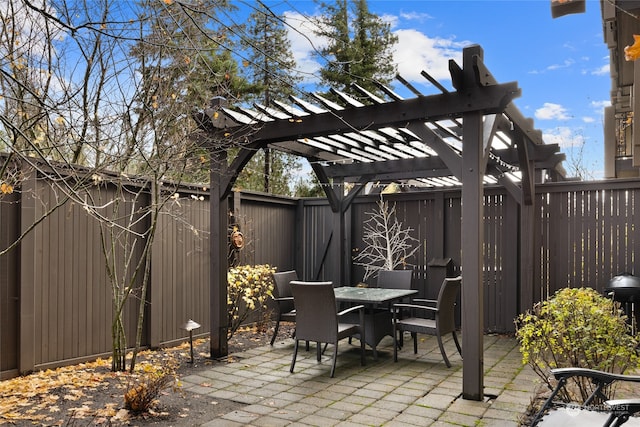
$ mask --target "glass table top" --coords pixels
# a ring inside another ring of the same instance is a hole
[[[346,287],[339,287],[334,289],[335,295],[337,301],[346,301],[365,304],[366,303],[382,303],[404,298],[408,296],[417,294],[417,290],[396,289],[376,288],[365,288],[345,286]]]

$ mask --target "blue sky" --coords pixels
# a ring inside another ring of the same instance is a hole
[[[399,73],[427,94],[438,93],[420,74],[423,69],[451,89],[447,60],[453,58],[462,66],[461,55],[463,47],[477,43],[484,49],[484,62],[499,82],[517,81],[522,93],[514,102],[526,117],[534,119],[534,127],[542,131],[546,142],[560,144],[568,159],[575,159],[588,169],[592,178],[599,179],[603,173],[603,108],[610,103],[610,81],[608,51],[603,39],[600,5],[598,0],[587,0],[586,12],[552,19],[549,0],[461,0],[381,1],[369,0],[369,9],[392,23],[392,31],[398,35],[399,41],[394,57],[398,65]],[[315,15],[317,5],[312,1],[264,1],[274,12],[284,15],[289,23],[301,31],[289,31],[293,49],[299,67],[311,80],[319,65],[312,60],[312,43],[321,44],[303,24],[304,17]],[[570,160],[564,166],[571,171]]]

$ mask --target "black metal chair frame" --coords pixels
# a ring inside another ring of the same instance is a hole
[[[576,422],[580,422],[580,415],[589,411],[609,414],[603,426],[619,426],[627,422],[629,418],[640,411],[640,399],[622,399],[610,400],[605,391],[607,387],[618,381],[640,383],[640,376],[609,373],[597,370],[581,368],[559,368],[550,370],[557,382],[550,395],[535,416],[531,424],[532,427],[543,424],[545,415],[561,408],[570,407]],[[589,379],[594,385],[593,391],[586,398],[582,404],[558,402],[555,400],[558,394],[567,384],[571,377],[583,377]],[[603,402],[603,404],[594,404],[594,402]]]

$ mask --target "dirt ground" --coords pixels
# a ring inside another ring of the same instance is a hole
[[[208,369],[214,364],[236,362],[233,355],[248,349],[268,344],[273,330],[259,331],[254,328],[245,328],[234,335],[229,341],[229,357],[223,360],[211,360],[209,339],[194,340],[194,364],[191,363],[190,349],[188,341],[177,347],[141,352],[136,363],[140,367],[138,375],[111,372],[110,361],[104,360],[36,373],[26,376],[0,382],[0,425],[31,426],[86,426],[95,425],[118,426],[124,425],[139,426],[198,426],[217,417],[242,407],[241,403],[193,394],[176,387],[170,387],[162,391],[148,412],[137,414],[125,408],[124,393],[140,380],[142,373],[156,367],[175,363],[178,378]],[[291,336],[292,325],[281,325],[279,339]]]

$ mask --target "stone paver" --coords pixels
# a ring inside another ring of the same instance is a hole
[[[300,350],[294,373],[288,372],[293,348],[293,340],[284,340],[273,347],[267,346],[250,350],[234,357],[239,362],[216,366],[197,375],[190,375],[181,379],[184,391],[232,400],[247,405],[202,425],[206,427],[234,426],[383,426],[443,426],[460,425],[495,426],[517,426],[534,394],[538,378],[528,366],[522,366],[516,340],[509,337],[485,336],[485,373],[484,382],[486,399],[481,402],[462,399],[463,363],[450,340],[445,343],[452,365],[451,369],[444,366],[434,337],[420,338],[418,355],[413,355],[413,344],[405,345],[399,353],[399,363],[393,363],[392,339],[386,339],[380,344],[378,361],[373,359],[369,350],[366,367],[360,365],[357,339],[351,346],[342,344],[334,378],[329,378],[331,358],[323,357],[320,363],[316,362],[314,347],[309,353]]]

